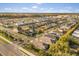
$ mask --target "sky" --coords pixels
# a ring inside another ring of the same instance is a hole
[[[79,3],[0,3],[0,12],[2,13],[7,12],[11,12],[16,13],[14,12],[19,13],[79,13]]]

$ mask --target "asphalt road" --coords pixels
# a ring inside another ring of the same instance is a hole
[[[1,36],[0,37],[0,38],[4,40],[6,42],[10,44],[1,43],[0,41],[0,53],[3,53],[1,54],[8,56],[6,55],[11,56],[11,55],[14,56],[12,55],[17,56],[23,56],[24,55],[35,56],[35,55],[28,51],[19,46],[8,40]]]
[[[0,54],[4,56],[22,56],[27,55],[25,54],[21,51],[15,46],[7,43],[3,41],[0,39]]]

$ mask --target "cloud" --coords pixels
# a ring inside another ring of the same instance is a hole
[[[35,4],[41,5],[43,3],[37,3]]]
[[[25,7],[15,8],[9,7],[11,8],[7,7],[9,8],[5,7],[7,8],[2,8],[0,12],[30,12],[30,13],[32,12],[36,12],[41,13],[39,12],[43,13],[41,12],[46,13],[44,12],[51,13],[79,13],[79,9],[78,8],[74,8],[70,7],[71,6],[61,8],[49,7],[42,7],[38,5],[33,5],[30,7]]]
[[[73,10],[68,10],[62,9],[58,11],[58,12],[62,13],[60,12],[67,13],[71,13],[72,11]]]
[[[79,9],[75,9],[74,11],[75,13],[79,13]]]
[[[40,8],[40,10],[45,10],[45,8]]]
[[[35,5],[31,7],[35,9],[39,7]]]
[[[22,7],[22,9],[29,9],[26,7]]]
[[[4,8],[4,10],[12,10],[12,8]]]
[[[48,9],[53,10],[55,8],[50,8]]]
[[[70,6],[66,6],[68,7],[64,7],[64,9],[68,9],[69,10],[74,9]]]

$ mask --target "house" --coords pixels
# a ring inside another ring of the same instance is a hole
[[[41,49],[47,50],[49,48],[49,44],[50,46],[51,44],[56,42],[56,40],[60,38],[59,37],[56,33],[51,33],[47,35],[45,35],[40,37],[35,39],[35,40],[32,41],[33,45],[38,48]]]
[[[51,44],[52,44],[51,40],[52,39],[46,36],[41,36],[43,37],[37,38],[34,40],[32,41],[34,42],[32,42],[34,46],[40,49],[48,49],[46,47]]]
[[[77,30],[73,32],[72,35],[76,37],[79,37],[79,30]]]

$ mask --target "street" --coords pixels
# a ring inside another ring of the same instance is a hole
[[[0,37],[0,38],[7,42],[7,44],[4,42],[0,41],[0,53],[4,54],[2,55],[11,56],[9,55],[14,56],[22,56],[26,55],[27,57],[27,55],[31,56],[35,56],[35,55],[31,53],[19,46],[13,43],[1,36]],[[9,43],[9,44],[8,45],[8,43]]]
[[[27,55],[25,54],[21,51],[15,46],[7,43],[3,41],[0,39],[0,53],[4,56],[22,56]]]

